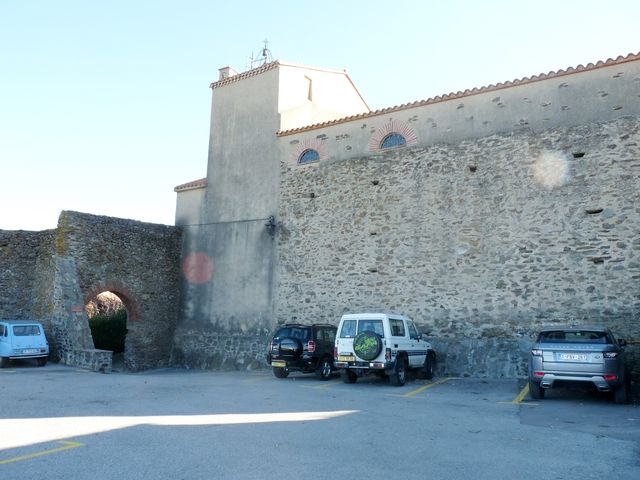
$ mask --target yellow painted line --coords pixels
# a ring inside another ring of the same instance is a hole
[[[423,385],[423,386],[419,388],[402,395],[404,397],[413,397],[422,392],[430,388],[444,383],[452,379],[452,377],[446,377],[434,382],[429,384]]]
[[[29,460],[31,459],[56,453],[85,446],[86,445],[78,442],[68,441],[61,441],[57,442],[64,445],[64,446],[35,453],[16,457],[9,458],[4,460],[0,460],[0,465],[5,464],[21,461]]]
[[[529,394],[529,384],[527,383],[523,389],[522,389],[518,395],[511,403],[515,404],[519,404],[523,402],[524,398]]]

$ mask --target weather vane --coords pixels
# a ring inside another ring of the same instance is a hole
[[[249,70],[266,64],[273,61],[271,52],[267,47],[269,42],[266,38],[263,42],[265,46],[261,50],[261,52],[258,57],[254,57],[253,51],[250,58]]]

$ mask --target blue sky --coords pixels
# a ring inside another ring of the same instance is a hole
[[[217,79],[217,68],[229,65],[240,71],[247,70],[251,55],[258,55],[266,38],[274,59],[322,67],[346,69],[371,107],[376,109],[627,54],[640,52],[640,1],[473,1],[343,0],[307,1],[101,0],[0,0],[0,230],[37,230],[55,228],[60,210],[71,210],[173,225],[176,185],[206,176],[211,91],[208,84]]]

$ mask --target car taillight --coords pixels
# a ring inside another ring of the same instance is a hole
[[[533,374],[536,377],[542,377],[544,376],[544,372],[538,371],[534,371]]]
[[[316,344],[314,341],[310,340],[307,345],[307,351],[311,353],[315,352],[316,348]]]
[[[618,352],[603,352],[603,357],[606,358],[616,358],[618,354]]]
[[[531,355],[534,356],[542,356],[542,350],[540,349],[532,349],[531,351]]]
[[[338,357],[337,349],[334,345],[334,359],[337,359]]]
[[[385,359],[387,362],[391,361],[391,350],[390,348],[386,348],[385,353]]]

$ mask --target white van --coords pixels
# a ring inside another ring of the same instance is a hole
[[[424,340],[411,319],[403,315],[382,313],[355,313],[342,315],[339,325],[335,345],[335,365],[340,371],[342,380],[346,383],[355,383],[358,377],[371,373],[389,377],[390,383],[395,386],[405,385],[407,369],[421,369],[425,377],[429,379],[433,378],[436,355],[430,343]]]
[[[21,321],[17,320],[0,320],[0,368],[7,367],[10,360],[23,359],[36,359],[38,366],[42,366],[46,365],[49,354],[49,345],[45,335],[43,326],[40,322],[28,320]]]

